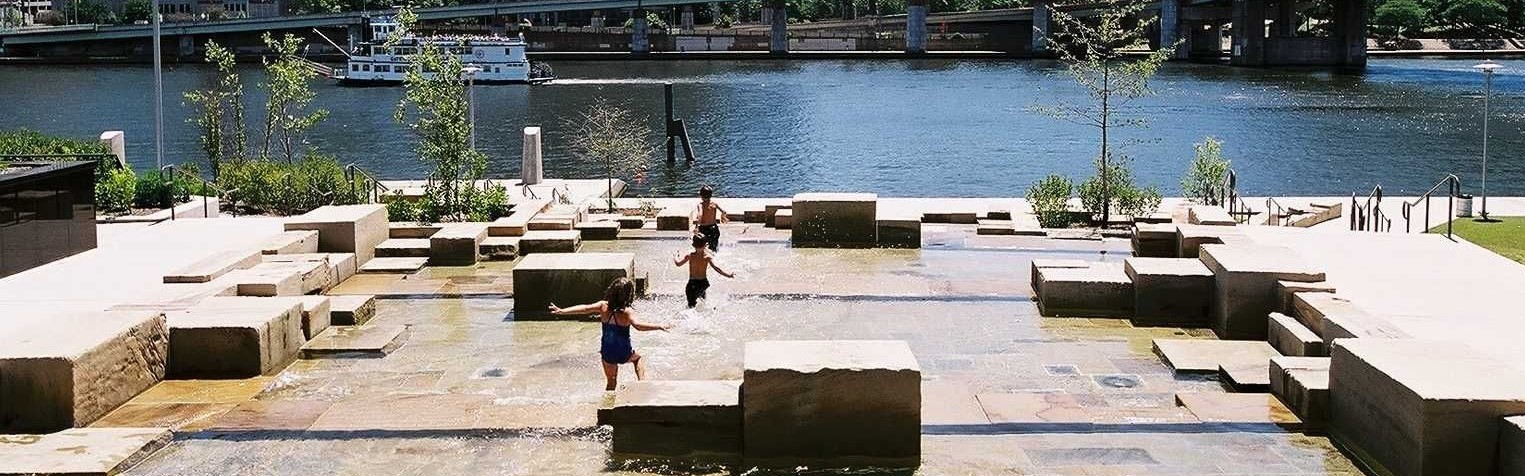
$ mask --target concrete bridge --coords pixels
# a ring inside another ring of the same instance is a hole
[[[1365,0],[1335,0],[1334,21],[1319,26],[1320,34],[1308,34],[1312,23],[1300,17],[1313,2],[1306,0],[1154,0],[1147,2],[1143,14],[1159,16],[1150,40],[1152,48],[1182,42],[1173,59],[1220,58],[1227,52],[1232,64],[1250,66],[1310,65],[1314,66],[1365,66]],[[1017,56],[1047,57],[1051,12],[1058,9],[1079,17],[1095,16],[1104,3],[1055,6],[1048,0],[1035,0],[1034,7],[967,12],[928,14],[927,0],[909,0],[906,14],[789,25],[784,0],[764,0],[761,24],[735,27],[737,33],[757,33],[769,37],[769,51],[782,54],[789,51],[788,31],[874,29],[889,24],[905,25],[905,53],[925,53],[929,24],[943,29],[952,24],[960,32],[986,33],[996,38],[1002,50]],[[304,30],[315,28],[344,29],[351,46],[361,41],[367,17],[385,12],[350,12],[346,13],[244,19],[203,23],[172,23],[161,26],[163,36],[177,38],[181,55],[193,54],[197,37],[258,34],[265,31]],[[694,0],[532,0],[507,3],[486,3],[419,9],[419,19],[432,20],[578,11],[643,11],[647,8],[691,6]],[[0,32],[0,45],[9,51],[62,44],[147,39],[153,34],[150,25],[63,28],[21,32]],[[649,30],[643,14],[632,14],[631,52],[644,54],[649,48]],[[1225,52],[1223,39],[1225,30],[1232,35]],[[685,9],[686,24],[692,24],[692,10]]]

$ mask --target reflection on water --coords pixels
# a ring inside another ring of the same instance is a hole
[[[601,177],[602,167],[569,157],[567,121],[601,97],[636,110],[658,134],[663,128],[662,82],[677,82],[676,115],[686,120],[700,161],[691,166],[656,163],[635,188],[639,194],[690,195],[699,183],[718,184],[722,194],[737,196],[785,196],[812,190],[867,190],[890,196],[1020,196],[1029,184],[1050,172],[1085,175],[1096,147],[1095,130],[1033,114],[1032,106],[1075,101],[1082,94],[1053,63],[1028,61],[891,60],[887,61],[802,61],[562,62],[555,65],[561,80],[546,86],[480,86],[477,95],[478,141],[498,177],[518,174],[522,126],[544,125],[548,177]],[[1247,194],[1294,195],[1344,195],[1382,183],[1390,195],[1419,193],[1450,171],[1458,173],[1471,192],[1479,171],[1480,77],[1470,67],[1476,60],[1377,59],[1362,74],[1335,74],[1318,70],[1237,68],[1213,65],[1170,64],[1151,83],[1158,93],[1127,108],[1152,120],[1148,130],[1115,130],[1121,153],[1133,158],[1140,181],[1174,194],[1195,142],[1208,135],[1221,137]],[[150,69],[139,66],[8,66],[0,69],[0,128],[24,127],[91,138],[104,129],[126,129],[131,160],[141,168],[153,163],[151,137]],[[413,155],[414,138],[390,117],[401,93],[396,88],[342,88],[329,84],[318,86],[316,103],[333,114],[313,131],[313,145],[391,178],[418,178],[426,168]],[[1524,61],[1507,61],[1495,84],[1493,192],[1525,196],[1525,161],[1511,160],[1525,145]],[[179,98],[184,90],[209,86],[215,79],[204,65],[173,65],[166,74],[167,161],[199,160],[197,135]],[[259,101],[257,71],[244,70],[251,101]]]

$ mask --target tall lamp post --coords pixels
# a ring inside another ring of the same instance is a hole
[[[1488,197],[1487,191],[1488,137],[1489,116],[1492,114],[1489,104],[1491,96],[1491,87],[1494,73],[1504,66],[1486,59],[1485,62],[1472,67],[1484,73],[1485,79],[1484,112],[1483,119],[1482,160],[1481,193],[1482,191],[1481,221],[1489,221],[1487,205]]]
[[[483,68],[473,65],[468,65],[463,70],[466,74],[468,82],[469,121],[470,147],[472,150],[476,150],[475,117],[474,80],[477,73],[483,71]]]
[[[155,119],[155,149],[156,171],[163,168],[163,91],[161,47],[161,17],[159,0],[153,0],[152,5],[153,42],[152,47],[154,73],[155,91],[154,113]]]

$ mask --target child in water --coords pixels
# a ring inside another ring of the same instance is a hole
[[[695,234],[692,240],[692,251],[675,259],[675,266],[681,266],[687,263],[689,267],[689,280],[686,286],[685,291],[689,308],[695,307],[699,299],[706,297],[706,292],[709,286],[707,275],[708,269],[712,268],[721,275],[730,278],[734,278],[734,274],[726,271],[717,266],[710,251],[706,250],[706,245],[714,246],[703,234]]]
[[[718,251],[720,236],[719,224],[728,221],[727,213],[716,203],[712,201],[713,187],[706,185],[699,190],[701,201],[691,219],[694,224],[694,231],[702,235],[711,251]]]
[[[630,363],[634,365],[637,379],[643,381],[645,374],[644,360],[633,349],[630,337],[630,328],[641,331],[668,330],[671,326],[648,324],[637,321],[631,306],[635,298],[635,286],[633,281],[623,276],[614,280],[606,291],[604,300],[593,303],[561,308],[553,303],[548,306],[553,315],[585,315],[598,314],[602,331],[600,354],[608,391],[615,391],[620,364]]]

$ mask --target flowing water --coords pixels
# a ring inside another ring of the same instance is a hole
[[[603,174],[599,165],[571,157],[566,140],[576,113],[601,98],[635,110],[658,135],[662,132],[662,82],[676,83],[678,116],[686,120],[700,162],[690,166],[655,160],[635,184],[635,194],[688,195],[698,183],[718,183],[731,196],[784,196],[808,190],[863,190],[890,196],[1014,196],[1049,172],[1084,176],[1099,143],[1097,130],[1036,114],[1034,107],[1083,101],[1083,93],[1052,62],[920,59],[883,61],[784,61],[562,62],[554,65],[562,79],[545,86],[478,86],[479,147],[490,157],[492,175],[509,177],[517,175],[524,125],[545,126],[546,170],[551,177],[594,177]],[[1340,195],[1365,191],[1380,182],[1390,195],[1420,193],[1447,173],[1458,173],[1473,193],[1481,167],[1482,77],[1470,67],[1477,60],[1377,59],[1361,74],[1336,74],[1318,70],[1252,69],[1215,65],[1169,64],[1151,84],[1158,94],[1129,104],[1124,112],[1149,121],[1149,127],[1116,132],[1121,151],[1132,158],[1139,181],[1173,193],[1192,153],[1192,144],[1211,134],[1224,140],[1245,193],[1272,195]],[[140,167],[152,167],[152,70],[142,66],[9,66],[0,69],[0,128],[23,127],[88,138],[110,128],[128,131],[130,161]],[[401,91],[395,88],[345,88],[322,83],[315,103],[333,114],[311,132],[311,145],[390,178],[418,178],[426,168],[413,157],[414,137],[391,118]],[[1525,61],[1510,61],[1494,83],[1490,192],[1525,196],[1525,100]],[[203,65],[179,65],[166,72],[166,162],[201,161],[181,92],[213,84],[214,73]],[[259,102],[257,69],[244,68],[252,108]]]

